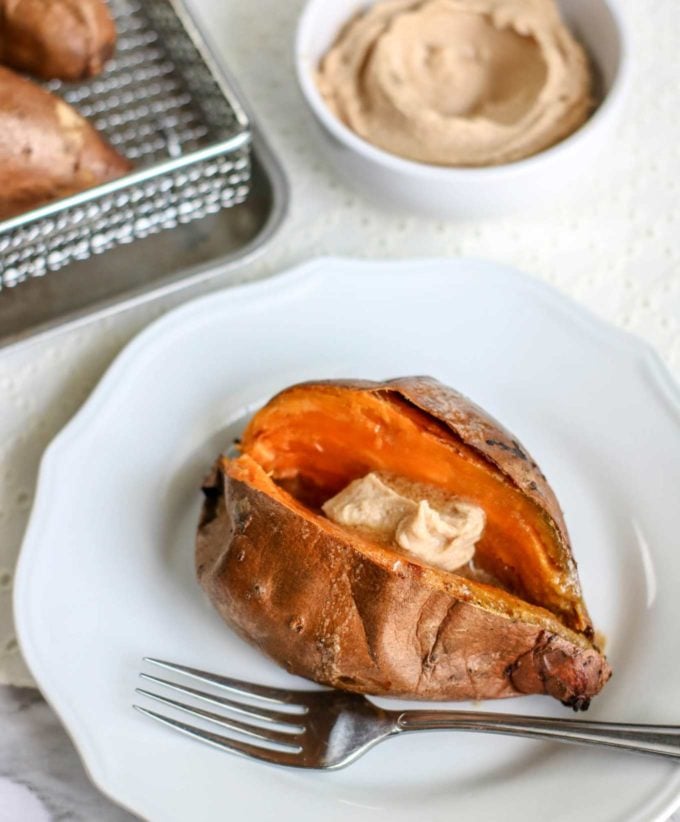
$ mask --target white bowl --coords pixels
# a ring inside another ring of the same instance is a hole
[[[530,158],[503,165],[484,168],[449,168],[410,161],[377,148],[356,135],[329,110],[317,88],[314,75],[321,59],[333,43],[340,29],[352,15],[371,4],[365,0],[308,0],[298,25],[295,49],[297,76],[303,95],[322,128],[323,144],[342,177],[386,205],[440,216],[483,217],[529,206],[537,207],[565,195],[592,175],[596,156],[612,142],[629,82],[628,40],[623,20],[614,0],[558,0],[564,19],[589,52],[599,75],[601,103],[586,123],[568,138]]]

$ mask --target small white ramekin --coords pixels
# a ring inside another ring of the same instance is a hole
[[[588,51],[596,67],[602,97],[598,108],[584,125],[560,143],[529,158],[504,165],[482,168],[451,168],[424,164],[404,159],[377,148],[359,137],[332,114],[319,93],[314,76],[320,61],[335,39],[341,27],[355,13],[371,3],[365,0],[308,0],[298,25],[295,47],[296,70],[302,92],[321,129],[325,149],[342,177],[386,206],[443,217],[475,218],[499,214],[522,208],[537,208],[573,193],[573,189],[596,172],[596,158],[607,146],[615,148],[615,134],[629,83],[630,63],[625,25],[615,0],[558,0],[564,19]]]

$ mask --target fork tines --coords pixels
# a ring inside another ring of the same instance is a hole
[[[138,694],[207,723],[248,738],[259,740],[266,744],[254,744],[219,734],[205,728],[188,724],[136,704],[132,706],[139,712],[186,735],[223,750],[281,765],[296,765],[302,748],[299,740],[304,733],[303,716],[307,709],[297,701],[297,692],[279,689],[212,674],[188,667],[152,658],[144,658],[144,662],[209,686],[216,691],[229,693],[230,698],[145,673],[140,674],[141,678],[163,689],[184,695],[191,700],[206,703],[220,711],[209,710],[142,688],[135,689]],[[272,705],[290,706],[290,710],[273,710]],[[238,715],[239,720],[229,715]]]

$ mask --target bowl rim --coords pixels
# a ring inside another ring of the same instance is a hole
[[[507,178],[518,176],[526,172],[539,171],[544,167],[564,159],[578,151],[582,144],[597,134],[624,102],[632,73],[630,45],[631,40],[627,20],[616,0],[599,0],[608,10],[616,28],[619,45],[619,63],[609,91],[585,123],[574,132],[555,144],[533,155],[513,162],[481,167],[451,167],[424,163],[408,159],[379,148],[358,135],[333,114],[324,101],[312,77],[313,64],[305,52],[305,44],[313,37],[310,31],[312,16],[317,6],[326,0],[307,0],[297,22],[294,46],[294,60],[298,84],[309,108],[332,137],[357,154],[389,171],[422,179],[453,182],[486,181],[500,177]]]

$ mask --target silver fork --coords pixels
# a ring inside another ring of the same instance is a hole
[[[243,681],[152,658],[144,658],[145,662],[210,686],[231,696],[218,695],[145,673],[139,675],[146,681],[219,709],[221,713],[200,708],[142,688],[136,689],[136,693],[220,728],[259,741],[253,743],[188,724],[138,705],[133,706],[136,710],[184,734],[219,749],[277,765],[313,769],[335,769],[348,765],[383,740],[402,733],[441,730],[492,733],[600,746],[680,760],[680,726],[629,724],[462,711],[422,710],[384,710],[360,695],[334,690],[286,690]]]

